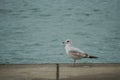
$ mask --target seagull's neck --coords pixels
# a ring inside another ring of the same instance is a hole
[[[73,45],[71,44],[66,44],[65,47],[71,47]]]
[[[71,44],[67,44],[66,43],[65,48],[67,54],[70,49],[71,49],[72,45]]]

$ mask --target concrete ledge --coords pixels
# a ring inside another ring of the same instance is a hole
[[[76,65],[74,68],[72,64],[59,64],[59,80],[120,80],[120,76],[119,78],[120,72],[120,64],[100,64],[102,63],[98,64],[89,64],[85,63],[87,64],[76,64]],[[0,67],[0,80],[56,80],[56,64],[1,64]]]

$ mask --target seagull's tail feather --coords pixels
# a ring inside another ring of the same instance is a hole
[[[84,58],[92,58],[90,59],[94,58],[94,59],[99,57],[88,55],[86,52],[84,55]]]
[[[94,56],[90,56],[87,58],[99,58],[95,56]]]

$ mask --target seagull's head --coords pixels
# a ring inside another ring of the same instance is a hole
[[[71,45],[72,43],[73,42],[69,39],[66,40],[62,43],[66,45]]]

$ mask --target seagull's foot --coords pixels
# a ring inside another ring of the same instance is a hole
[[[77,66],[76,65],[76,63],[73,63],[73,67]]]
[[[76,59],[74,59],[73,67],[77,66],[76,65]]]

